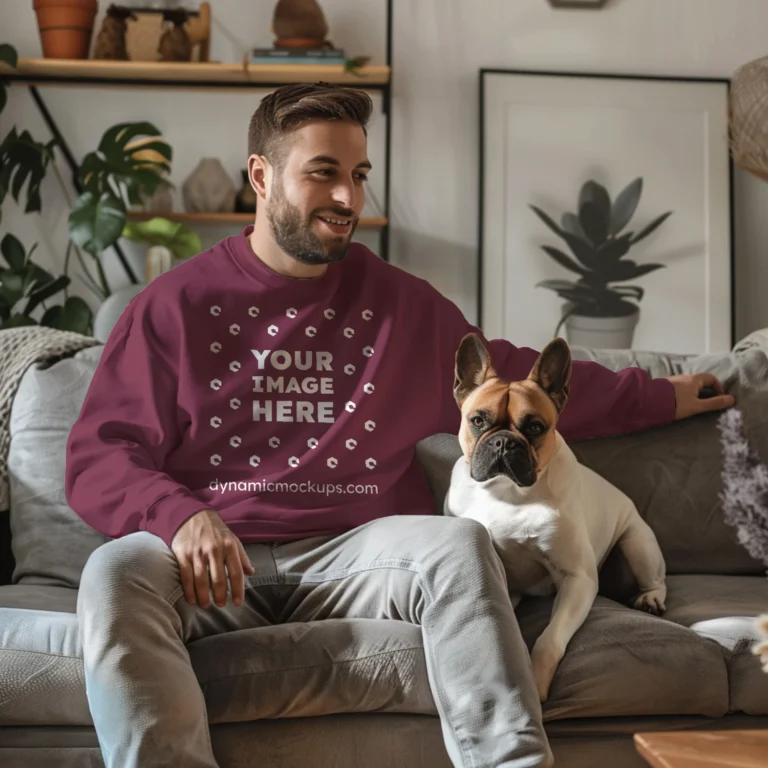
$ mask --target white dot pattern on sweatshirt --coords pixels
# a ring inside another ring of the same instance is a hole
[[[356,330],[351,324],[343,328],[342,333],[345,338],[350,339],[355,338]],[[326,321],[336,318],[336,311],[329,306],[322,312]],[[242,437],[233,434],[228,441],[233,448],[238,448],[242,443]],[[292,306],[285,310],[285,316],[291,320],[298,318],[298,310]],[[343,370],[346,375],[351,376],[355,374],[357,369],[353,363],[345,363]],[[359,442],[354,438],[348,438],[345,443],[347,449],[351,452],[357,448]],[[375,314],[369,309],[362,309],[361,319],[369,323]],[[306,336],[313,339],[317,334],[317,327],[310,325],[303,330]],[[236,360],[229,362],[229,370],[237,374],[242,368],[242,364]],[[224,347],[218,340],[210,344],[210,351],[217,355]],[[247,310],[250,317],[255,318],[260,316],[260,308],[252,304]],[[352,414],[356,412],[357,404],[351,400],[345,403],[345,412]],[[220,305],[214,304],[209,309],[211,316],[218,317],[223,313]],[[374,348],[369,345],[362,348],[362,355],[370,359],[375,353]],[[230,334],[236,336],[241,332],[241,326],[237,323],[232,323],[228,329]],[[278,336],[279,328],[276,324],[270,324],[266,332],[273,337]],[[375,390],[373,383],[368,382],[363,385],[363,393],[372,395]],[[366,469],[373,470],[378,464],[372,456],[365,460]],[[221,379],[215,378],[210,383],[211,388],[217,391],[221,389],[223,384]],[[229,402],[230,408],[234,410],[240,408],[242,402],[234,396]],[[335,457],[328,457],[327,466],[332,469],[338,467],[340,461]],[[251,466],[258,467],[262,461],[258,455],[253,455],[248,459]],[[218,429],[222,424],[222,419],[218,416],[213,416],[210,421],[212,427]],[[276,448],[280,447],[280,440],[276,435],[268,440],[269,447]],[[311,438],[307,442],[308,449],[313,450],[320,446],[317,438]],[[375,421],[367,420],[363,428],[370,433],[376,429]],[[298,467],[301,459],[294,456],[287,460],[290,467]],[[210,457],[211,464],[218,465],[223,460],[220,454],[215,454]]]

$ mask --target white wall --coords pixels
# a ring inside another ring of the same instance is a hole
[[[613,0],[601,11],[554,10],[543,0],[394,0],[394,103],[391,216],[393,224],[392,261],[427,279],[459,304],[471,320],[476,320],[478,201],[478,69],[483,67],[692,76],[730,76],[740,64],[768,53],[764,30],[768,25],[768,2],[755,0]],[[202,154],[219,156],[235,179],[244,161],[247,122],[260,94],[55,88],[41,89],[78,158],[95,145],[104,129],[118,120],[148,119],[155,122],[175,148],[174,182],[181,183]],[[768,325],[768,307],[760,288],[768,283],[768,185],[738,172],[736,178],[736,248],[737,336]],[[212,58],[237,62],[249,46],[270,44],[271,1],[213,0],[214,25]],[[331,28],[331,39],[350,53],[371,55],[377,64],[385,57],[385,0],[321,0]],[[49,262],[61,265],[66,239],[66,209],[58,203],[58,192],[52,181],[44,191],[45,217],[23,216],[6,202],[0,229],[15,233],[28,243],[38,238]],[[23,56],[41,55],[30,0],[3,0],[3,38],[13,42]],[[16,121],[43,139],[48,135],[25,89],[13,88],[10,103],[0,118],[0,136]],[[370,148],[375,167],[375,192],[381,189],[383,122],[377,118],[372,127]],[[126,283],[119,266],[110,259],[108,273],[114,286]],[[206,244],[228,232],[206,231]],[[140,270],[139,252],[130,250]],[[376,237],[364,239],[375,248]]]

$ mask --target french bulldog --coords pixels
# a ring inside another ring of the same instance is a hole
[[[568,399],[572,364],[571,350],[563,338],[555,338],[542,350],[526,380],[505,381],[493,369],[488,348],[478,334],[469,334],[461,342],[455,358],[454,396],[463,416],[458,437],[463,454],[454,465],[444,505],[445,515],[470,517],[486,525],[506,572],[510,596],[515,607],[523,596],[544,596],[556,593],[550,621],[530,651],[533,671],[541,702],[546,702],[554,675],[571,639],[586,618],[598,591],[598,573],[611,549],[618,543],[641,589],[632,606],[659,616],[666,610],[666,565],[656,537],[628,496],[591,469],[580,463],[557,429],[558,419]]]

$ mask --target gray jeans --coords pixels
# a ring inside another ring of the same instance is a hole
[[[176,768],[210,768],[217,765],[211,747],[204,698],[184,643],[227,631],[282,623],[353,617],[402,620],[421,626],[426,666],[449,757],[454,766],[478,768],[528,768],[553,765],[529,660],[507,591],[505,575],[486,529],[474,520],[437,516],[394,516],[373,521],[341,535],[272,544],[247,544],[246,550],[257,572],[246,580],[246,599],[242,606],[199,608],[184,599],[175,555],[160,538],[142,531],[104,544],[91,555],[82,574],[78,604],[89,706],[107,768],[149,768],[172,765]],[[268,589],[277,585],[294,587],[289,590]],[[284,595],[276,605],[274,594]]]

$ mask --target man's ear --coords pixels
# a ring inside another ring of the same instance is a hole
[[[456,353],[455,360],[454,396],[460,408],[468,395],[476,388],[490,378],[495,377],[496,373],[491,364],[490,353],[482,338],[477,333],[470,333],[463,338]]]
[[[267,192],[271,183],[272,168],[265,156],[251,155],[248,159],[248,170],[249,182],[259,198],[266,201]]]
[[[547,344],[540,354],[528,378],[536,383],[547,393],[560,413],[568,400],[572,363],[570,348],[564,339],[558,337]]]

